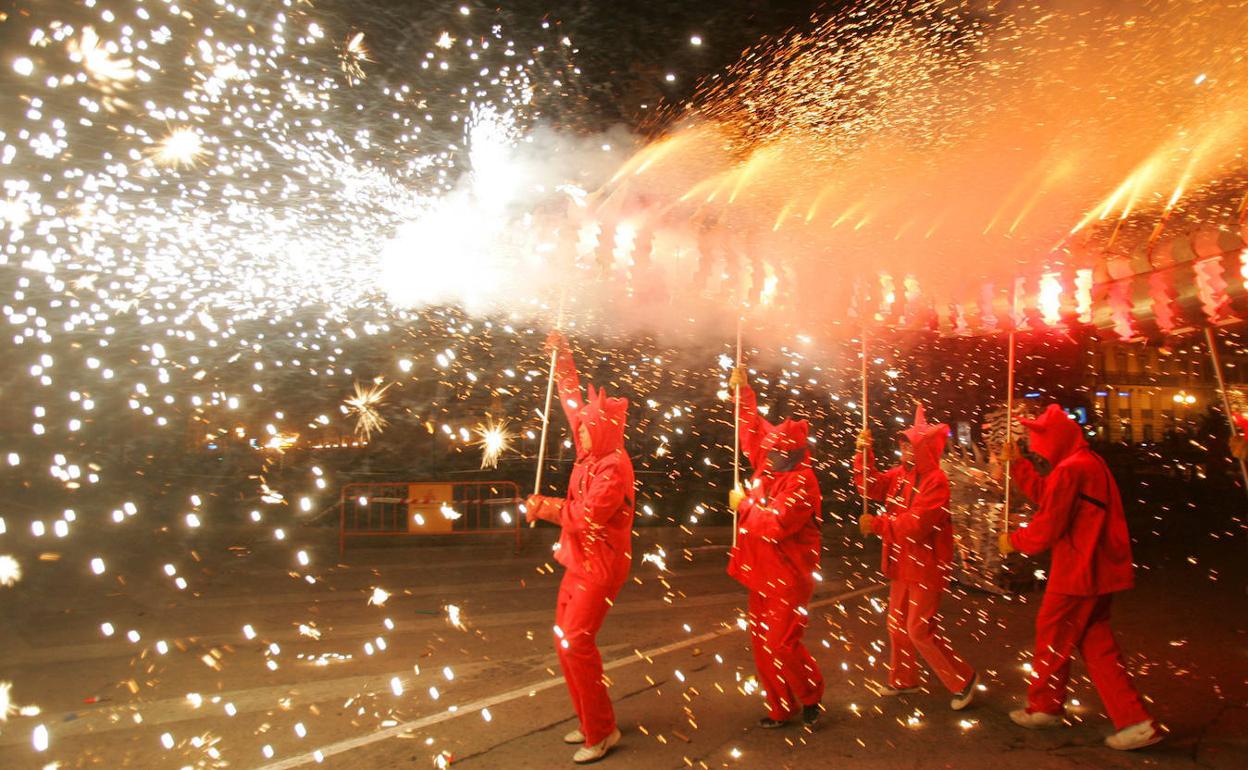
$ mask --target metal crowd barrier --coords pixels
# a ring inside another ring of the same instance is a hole
[[[517,484],[509,481],[474,481],[470,482],[388,482],[347,484],[342,490],[339,504],[340,510],[339,553],[344,554],[348,539],[451,535],[513,535],[517,551],[521,545],[520,491]]]

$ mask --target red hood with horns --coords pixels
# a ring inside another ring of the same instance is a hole
[[[902,438],[910,443],[914,449],[915,469],[920,476],[938,467],[949,435],[949,429],[947,425],[940,423],[931,424],[926,421],[924,406],[917,404],[913,426],[901,432]]]
[[[589,383],[588,388],[588,399],[576,414],[577,430],[582,425],[587,429],[591,440],[590,455],[601,456],[610,454],[623,447],[629,402],[626,398],[607,397],[605,389],[599,389]]]
[[[1054,467],[1080,448],[1086,446],[1086,441],[1078,424],[1057,404],[1051,404],[1040,416],[1034,419],[1023,418],[1019,420],[1029,431],[1028,448],[1042,456]]]

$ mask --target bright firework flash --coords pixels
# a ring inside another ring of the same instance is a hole
[[[6,722],[13,716],[33,717],[40,714],[41,710],[35,706],[20,706],[12,701],[12,683],[7,681],[0,681],[0,723]]]
[[[476,430],[480,436],[477,443],[482,449],[481,469],[497,469],[500,456],[509,449],[512,436],[507,430],[508,421],[504,420],[497,423],[490,420],[483,424],[477,426]]]
[[[89,26],[83,29],[80,38],[70,40],[68,47],[71,60],[81,64],[91,77],[99,82],[102,90],[110,90],[137,78],[137,72],[130,57],[115,57],[117,52],[117,44],[102,41],[94,28]]]
[[[153,160],[160,165],[176,168],[193,166],[207,152],[201,135],[194,129],[189,127],[179,127],[171,131],[157,146],[151,153]]]
[[[22,576],[22,572],[20,564],[15,558],[9,555],[0,555],[0,586],[8,587],[12,586],[20,580]]]
[[[369,56],[369,51],[364,42],[364,32],[355,32],[347,37],[342,46],[340,54],[340,65],[343,72],[347,75],[349,83],[354,85],[364,80],[366,76],[363,65],[372,61]]]
[[[446,620],[449,625],[459,630],[464,631],[468,629],[462,618],[462,612],[459,606],[453,604],[449,604],[444,607],[446,614]]]
[[[354,415],[356,419],[355,434],[365,441],[369,440],[374,433],[379,433],[389,422],[379,414],[378,409],[386,392],[394,383],[383,384],[375,383],[366,387],[357,382],[354,385],[354,394],[344,401],[344,411],[349,415]]]

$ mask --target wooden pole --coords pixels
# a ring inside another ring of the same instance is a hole
[[[861,397],[862,429],[865,433],[869,428],[868,349],[865,325],[861,333]],[[862,490],[862,515],[869,514],[869,500],[867,492],[867,480],[869,476],[869,470],[867,466],[867,456],[865,449],[862,454],[863,485]]]
[[[549,424],[549,419],[555,383],[555,373],[559,351],[557,348],[551,351],[548,376],[548,380],[542,417],[542,423],[533,494],[536,495],[540,494],[541,484],[543,474]],[[561,294],[560,302],[556,325],[556,330],[561,330],[562,326],[566,296],[566,289]],[[536,525],[536,520],[530,522],[530,529]]]
[[[1016,339],[1015,318],[1011,317],[1011,325],[1007,339],[1007,404],[1005,446],[1009,447],[1013,440],[1012,430],[1015,382]],[[1005,463],[1004,475],[1003,531],[1008,532],[1011,500],[1011,460],[1007,452]]]
[[[740,383],[734,387],[734,458],[733,462],[734,480],[734,490],[742,490],[740,471]],[[737,322],[736,351],[735,366],[739,370],[742,364],[742,337],[743,317],[739,314]],[[732,541],[732,547],[735,548],[737,543],[737,511],[732,511],[733,522]]]
[[[734,477],[734,488],[741,489],[740,466],[740,440],[739,436],[740,426],[740,383],[734,389],[734,459],[733,463]],[[742,364],[742,317],[738,316],[737,325],[735,368],[739,370]]]
[[[1216,335],[1212,326],[1206,326],[1204,331],[1221,397],[1224,411],[1230,427],[1231,435],[1239,435],[1235,422],[1226,386],[1223,368],[1217,345]],[[1248,463],[1239,458],[1238,462],[1246,494],[1248,494]]]

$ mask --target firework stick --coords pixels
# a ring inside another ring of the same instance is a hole
[[[868,377],[868,349],[865,324],[861,336],[861,395],[862,429],[864,433],[869,429],[869,400]],[[869,514],[867,453],[864,447],[862,454],[862,475],[863,479],[862,496],[862,515]]]
[[[559,351],[557,347],[551,351],[549,367],[548,380],[542,417],[542,424],[533,495],[540,495],[541,483],[544,466],[550,412],[555,384],[555,374]],[[559,309],[556,324],[556,330],[560,330],[562,327],[566,294],[566,287],[561,294]],[[536,519],[529,523],[530,529],[536,526]]]
[[[1236,436],[1239,432],[1236,426],[1226,386],[1221,358],[1218,350],[1216,336],[1212,326],[1206,326],[1204,331],[1223,406],[1232,436]],[[1248,493],[1248,466],[1242,458],[1238,462],[1246,493]]]
[[[1012,430],[1014,399],[1016,346],[1015,345],[1015,320],[1012,316],[1011,324],[1007,339],[1007,407],[1005,441],[1007,449],[1013,441]],[[1011,497],[1011,454],[1008,450],[1005,454],[1004,473],[1003,531],[1008,532]]]
[[[741,387],[739,381],[734,390],[734,451],[733,460],[734,482],[734,490],[741,490],[740,465],[740,391]],[[737,321],[736,352],[735,366],[739,370],[742,363],[742,332],[743,318],[740,314]],[[733,522],[732,545],[735,549],[737,541],[737,512],[733,511]]]

